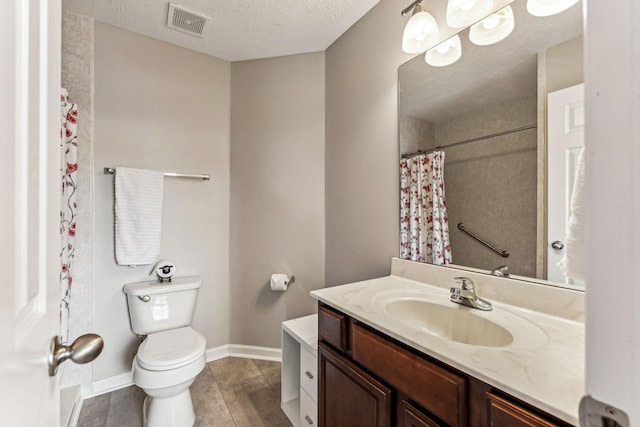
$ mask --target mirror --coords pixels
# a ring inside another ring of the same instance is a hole
[[[564,183],[548,182],[547,147],[547,94],[583,83],[582,34],[582,6],[580,2],[562,13],[547,17],[534,17],[526,11],[526,0],[517,0],[511,4],[515,21],[515,29],[507,38],[493,45],[480,46],[470,43],[467,29],[459,34],[462,44],[462,57],[452,65],[441,67],[429,66],[422,54],[399,67],[399,133],[400,155],[410,158],[413,153],[439,149],[445,153],[444,176],[452,265],[469,267],[489,272],[503,265],[508,266],[508,273],[523,278],[539,279],[578,285],[569,280],[557,279],[547,268],[554,268],[558,250],[552,248],[547,231],[556,214],[547,215],[549,193]],[[565,212],[558,214],[558,221],[564,221]]]

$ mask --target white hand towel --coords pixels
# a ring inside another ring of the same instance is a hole
[[[584,146],[578,156],[573,189],[570,201],[570,217],[568,222],[564,256],[557,264],[565,276],[576,280],[585,281],[585,236],[584,215],[585,205],[584,196],[585,174]]]
[[[160,251],[164,182],[164,173],[156,171],[118,167],[115,174],[115,252],[117,264],[130,266],[154,264],[157,260]]]

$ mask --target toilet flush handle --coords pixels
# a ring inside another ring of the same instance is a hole
[[[148,295],[143,295],[145,296],[138,296],[138,297],[141,301],[145,302],[145,303],[150,301],[151,299],[152,298]]]

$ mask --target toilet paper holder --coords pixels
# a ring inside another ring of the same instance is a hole
[[[286,291],[289,286],[295,282],[295,275],[289,275],[281,273],[275,273],[271,275],[271,290],[276,291]]]

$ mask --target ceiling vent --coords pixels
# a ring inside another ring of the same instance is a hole
[[[183,8],[172,3],[169,3],[169,7],[167,19],[167,27],[201,38],[204,34],[206,23],[211,19],[208,17]]]

